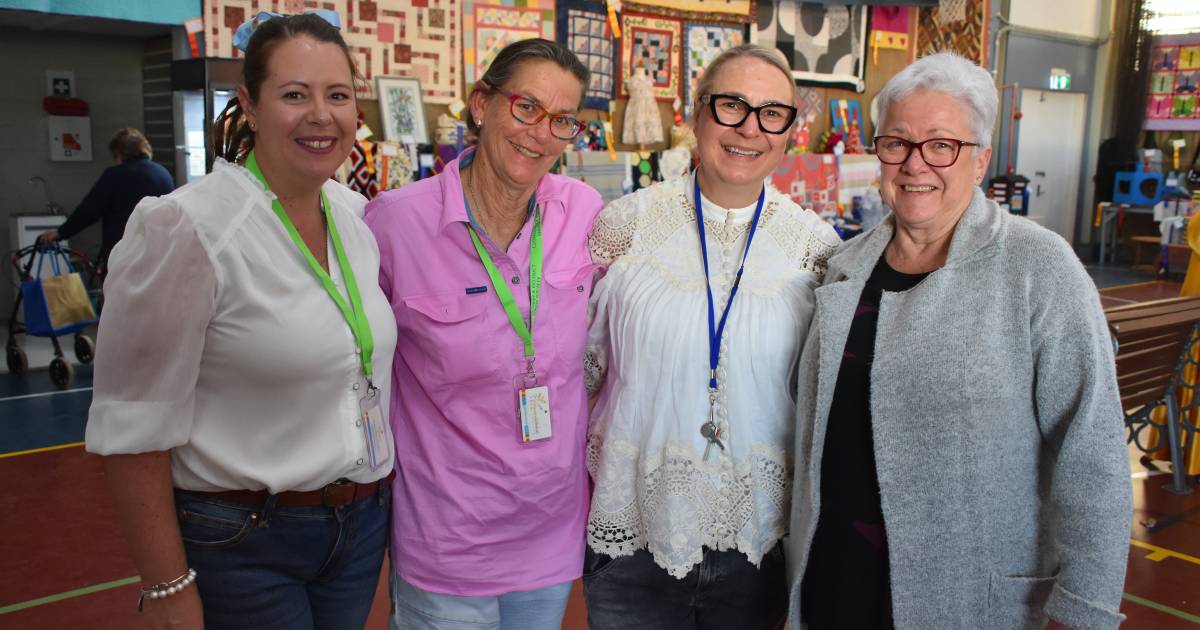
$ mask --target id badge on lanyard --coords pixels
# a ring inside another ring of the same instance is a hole
[[[473,244],[487,272],[496,293],[514,330],[521,339],[523,344],[526,369],[514,377],[516,415],[522,440],[525,443],[552,438],[552,428],[550,408],[550,393],[545,374],[535,370],[536,353],[532,333],[539,304],[542,258],[542,227],[540,209],[534,206],[534,223],[530,241],[530,313],[528,327],[511,292],[491,257],[472,226],[467,226]]]
[[[367,394],[359,401],[360,421],[366,443],[370,468],[376,470],[391,460],[392,444],[387,432],[386,423],[381,405],[382,397],[379,393],[379,389],[370,384]]]

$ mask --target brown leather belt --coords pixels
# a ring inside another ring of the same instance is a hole
[[[275,507],[323,506],[333,508],[344,506],[377,493],[381,487],[386,487],[394,479],[395,473],[391,472],[387,477],[373,482],[357,483],[342,479],[315,490],[302,492],[288,491],[277,494]],[[216,491],[211,492],[184,490],[180,491],[221,501],[235,503],[257,508],[264,505],[270,494],[266,489],[257,491],[243,490]]]

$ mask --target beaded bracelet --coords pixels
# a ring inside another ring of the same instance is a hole
[[[161,599],[178,593],[195,581],[197,573],[194,569],[189,568],[186,573],[169,581],[141,588],[138,603],[138,611],[141,613],[145,599]]]

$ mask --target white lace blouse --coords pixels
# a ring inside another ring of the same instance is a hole
[[[814,309],[813,292],[840,240],[830,226],[770,186],[759,225],[721,343],[717,415],[726,450],[714,449],[707,462],[702,459],[707,442],[699,430],[709,416],[707,298],[689,176],[656,185],[610,203],[601,213],[589,241],[594,261],[608,268],[593,292],[586,361],[589,391],[600,393],[592,418],[588,446],[588,467],[595,484],[586,541],[593,550],[612,556],[628,555],[644,546],[671,575],[682,578],[702,559],[702,548],[740,550],[756,565],[784,534],[789,513],[794,411],[794,367]],[[703,206],[715,311],[719,320],[741,259],[755,206],[727,211],[706,199]]]

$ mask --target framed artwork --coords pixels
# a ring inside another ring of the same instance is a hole
[[[795,80],[823,84],[848,84],[861,93],[865,88],[865,56],[867,41],[867,7],[794,3],[789,0],[763,0],[758,6],[758,21],[755,29],[751,31],[751,41],[780,50],[793,68],[793,76]]]
[[[700,77],[714,59],[723,51],[745,42],[744,27],[740,25],[686,24],[684,28],[683,75],[683,85],[684,91],[683,100],[685,117],[691,118],[693,102],[695,97],[694,89]]]
[[[555,41],[555,10],[553,0],[464,0],[463,15],[463,55],[464,75],[468,92],[483,75],[499,51],[513,42],[540,37]]]
[[[601,0],[563,0],[558,8],[557,19],[558,42],[564,42],[591,71],[591,78],[582,107],[608,111],[614,94],[615,82],[615,45],[608,22],[605,3]]]
[[[624,84],[625,78],[629,77],[638,66],[643,66],[651,81],[656,100],[671,102],[680,96],[681,74],[680,69],[682,23],[678,20],[656,16],[636,14],[626,11],[622,13],[621,66],[620,98],[629,98],[629,94]]]
[[[376,77],[380,108],[385,140],[407,144],[428,143],[428,131],[424,115],[422,94],[419,80],[411,77]]]
[[[1166,35],[1155,38],[1151,58],[1151,74],[1144,127],[1150,130],[1200,131],[1200,56],[1200,33]]]

